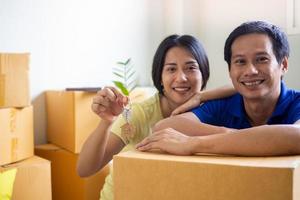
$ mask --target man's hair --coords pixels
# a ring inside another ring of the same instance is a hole
[[[209,64],[208,60],[207,55],[202,45],[195,37],[188,35],[181,35],[183,36],[175,35],[170,35],[161,42],[155,54],[153,59],[152,70],[152,77],[155,88],[156,87],[160,94],[163,94],[163,86],[161,85],[162,79],[162,73],[164,65],[166,55],[168,51],[169,50],[174,47],[181,47],[185,49],[191,53],[193,55],[199,66],[199,69],[202,75],[202,83],[201,90],[205,88],[210,75]]]
[[[278,27],[274,25],[264,21],[249,21],[251,22],[246,22],[242,24],[232,31],[228,37],[225,43],[224,52],[224,58],[228,65],[229,69],[230,69],[232,50],[231,48],[234,41],[239,37],[245,35],[254,33],[267,35],[270,39],[272,43],[272,48],[277,61],[279,64],[283,59],[285,57],[289,57],[289,45],[286,34]]]

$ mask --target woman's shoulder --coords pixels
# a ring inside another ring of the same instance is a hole
[[[138,103],[134,103],[132,106],[133,111],[136,112],[140,113],[140,112],[144,113],[145,117],[149,119],[153,117],[150,117],[155,114],[156,116],[156,113],[160,112],[160,104],[159,95],[160,94],[156,93],[154,95],[143,101]]]

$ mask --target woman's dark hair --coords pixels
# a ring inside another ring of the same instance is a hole
[[[224,58],[228,65],[229,69],[230,69],[232,50],[231,48],[234,41],[239,37],[244,35],[256,33],[259,34],[263,34],[267,35],[270,39],[272,43],[273,52],[274,52],[277,62],[280,63],[284,57],[289,57],[289,45],[286,34],[278,27],[274,25],[264,21],[249,21],[251,22],[246,22],[242,24],[232,31],[228,37],[225,43],[224,52]]]
[[[164,65],[166,55],[169,49],[173,47],[182,47],[189,51],[194,57],[199,65],[199,69],[202,75],[202,83],[201,90],[205,88],[210,75],[209,64],[208,60],[207,55],[202,45],[195,37],[188,35],[181,35],[183,36],[175,35],[170,35],[161,42],[154,56],[152,67],[152,77],[155,88],[156,87],[160,94],[163,94],[163,86],[161,85],[162,79],[162,73]]]

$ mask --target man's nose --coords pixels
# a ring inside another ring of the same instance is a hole
[[[259,73],[258,72],[257,68],[256,68],[255,64],[251,63],[248,63],[246,66],[246,75],[251,75]]]

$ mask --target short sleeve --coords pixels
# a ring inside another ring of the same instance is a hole
[[[209,101],[211,102],[207,102],[198,107],[193,109],[192,111],[198,118],[201,122],[214,125],[218,125],[218,120],[216,119],[220,118],[218,116],[218,102],[216,101]]]
[[[294,123],[300,120],[300,95],[298,96],[296,97],[298,98],[296,98],[291,106],[288,116],[289,116],[291,124],[292,123]]]

